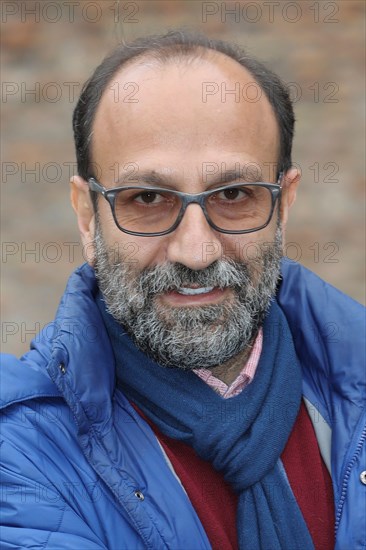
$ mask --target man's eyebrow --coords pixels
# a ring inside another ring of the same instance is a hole
[[[129,173],[118,178],[116,182],[116,186],[143,185],[149,186],[164,187],[174,187],[172,184],[172,178],[164,174],[159,173],[154,170],[151,171],[139,172],[138,171]]]
[[[220,170],[216,173],[211,175],[207,174],[203,176],[204,183],[207,183],[211,186],[216,185],[220,185],[228,183],[237,182],[246,182],[253,183],[261,181],[261,172],[259,167],[254,168],[243,165],[242,166],[231,169]]]

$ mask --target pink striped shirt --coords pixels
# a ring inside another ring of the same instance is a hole
[[[200,369],[195,369],[192,371],[210,386],[225,399],[236,396],[253,380],[262,350],[263,338],[263,332],[261,327],[256,338],[250,355],[243,368],[234,381],[229,386],[225,383],[213,375],[209,369],[202,368]]]

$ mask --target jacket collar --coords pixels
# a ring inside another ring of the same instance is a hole
[[[88,264],[84,264],[72,274],[70,278],[56,315],[52,340],[52,351],[50,360],[47,365],[49,375],[71,408],[81,433],[86,433],[91,425],[97,430],[104,430],[106,423],[111,422],[112,410],[112,399],[115,386],[115,360],[109,339],[95,300],[98,289],[93,269]]]

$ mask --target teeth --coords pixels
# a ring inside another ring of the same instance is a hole
[[[204,294],[212,291],[215,287],[208,287],[192,288],[182,287],[177,290],[180,294],[187,295],[193,295]]]

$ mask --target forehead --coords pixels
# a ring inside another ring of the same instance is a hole
[[[171,59],[163,64],[149,58],[136,60],[118,72],[112,79],[103,94],[96,112],[93,126],[92,157],[104,174],[111,164],[137,163],[139,167],[183,172],[187,177],[203,163],[213,161],[230,162],[254,162],[260,165],[277,161],[279,149],[279,135],[277,122],[271,105],[251,74],[238,63],[223,54],[216,53],[204,59]]]

